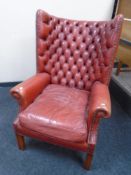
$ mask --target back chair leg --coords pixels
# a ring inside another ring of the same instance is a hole
[[[24,136],[20,135],[16,133],[16,137],[18,146],[20,150],[24,150],[25,148],[25,143]]]
[[[118,65],[116,72],[117,77],[118,76],[121,70],[122,64],[121,60],[120,62],[119,60]]]

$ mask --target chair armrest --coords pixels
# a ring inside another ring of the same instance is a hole
[[[110,97],[109,93],[108,86],[99,82],[95,82],[92,88],[89,99],[88,117],[87,119],[88,137],[88,148],[90,153],[88,154],[92,154],[93,151],[95,147],[97,139],[98,130],[100,118],[103,117],[107,118],[110,117],[111,113],[111,106]]]
[[[88,113],[89,111],[89,116],[96,116],[96,115],[100,117],[104,117],[106,118],[110,117],[111,113],[111,105],[110,96],[108,88],[108,86],[99,82],[95,82],[92,88],[89,100],[89,108]]]
[[[50,82],[50,75],[46,73],[38,73],[38,74],[17,85],[10,90],[11,95],[17,100],[20,106],[20,110],[24,110],[28,105],[32,103],[37,96],[41,93],[45,86],[46,87]]]

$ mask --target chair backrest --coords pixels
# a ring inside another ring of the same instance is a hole
[[[71,20],[59,18],[52,16],[41,10],[38,10],[37,15],[36,23],[37,35],[37,72],[48,72],[51,76],[51,83],[55,84],[59,84],[71,87],[74,87],[85,90],[90,90],[92,85],[95,81],[100,81],[105,84],[109,83],[112,68],[116,51],[119,41],[123,19],[123,16],[121,15],[116,16],[113,20],[107,21],[96,21],[92,22]]]

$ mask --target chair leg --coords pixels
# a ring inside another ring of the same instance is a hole
[[[84,162],[84,167],[86,170],[90,170],[93,158],[93,154],[95,149],[95,145],[89,145],[88,150],[85,161]]]
[[[24,150],[25,148],[25,143],[24,136],[20,135],[16,133],[16,137],[18,146],[20,150]]]
[[[86,158],[84,162],[84,167],[86,170],[90,170],[93,157],[93,155],[89,154],[88,155],[87,153]]]
[[[120,62],[119,60],[118,65],[116,72],[117,77],[118,76],[121,70],[122,64],[121,60]]]

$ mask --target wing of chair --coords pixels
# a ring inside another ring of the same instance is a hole
[[[94,22],[70,20],[52,16],[42,10],[38,10],[36,23],[37,37],[37,71],[36,75],[29,79],[14,87],[10,91],[13,97],[15,97],[19,104],[20,110],[14,123],[14,127],[19,148],[23,151],[25,147],[24,136],[35,138],[46,142],[77,150],[87,152],[87,156],[84,165],[86,169],[90,169],[97,138],[97,131],[100,119],[110,117],[111,113],[111,108],[110,97],[108,89],[108,85],[110,80],[112,68],[118,44],[123,20],[123,16],[121,15],[116,16],[113,20],[108,21]]]

